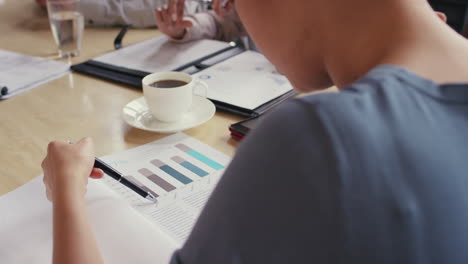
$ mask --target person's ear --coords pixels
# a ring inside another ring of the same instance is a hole
[[[445,23],[447,23],[447,17],[445,13],[436,11],[437,12],[435,12],[438,17]]]

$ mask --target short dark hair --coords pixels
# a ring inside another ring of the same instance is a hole
[[[457,31],[463,35],[468,37],[468,0],[428,0],[434,10],[442,12],[447,15],[448,24]]]

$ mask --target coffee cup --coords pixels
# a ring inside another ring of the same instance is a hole
[[[190,109],[192,105],[195,88],[200,87],[204,89],[205,97],[208,89],[207,83],[202,82],[194,79],[188,74],[180,72],[161,72],[148,75],[142,81],[144,96],[149,109],[153,117],[163,122],[170,123],[179,121]]]

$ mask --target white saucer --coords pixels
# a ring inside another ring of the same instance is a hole
[[[154,118],[151,113],[150,113],[144,97],[136,99],[127,104],[123,109],[123,119],[131,126],[144,130],[162,133],[170,133],[182,131],[191,128],[195,127],[208,121],[214,116],[216,109],[213,103],[205,97],[194,96],[191,109],[186,113],[184,115],[181,120],[171,123],[162,122]]]

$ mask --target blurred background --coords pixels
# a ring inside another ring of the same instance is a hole
[[[466,37],[468,37],[468,0],[429,0],[429,2],[436,11],[440,11],[446,14],[448,18],[448,24],[457,31],[464,35]]]

